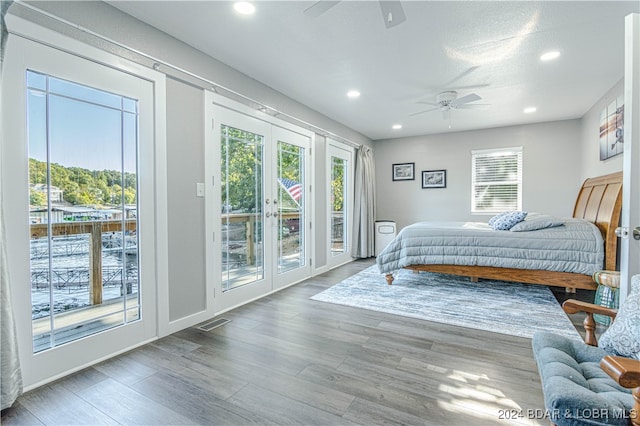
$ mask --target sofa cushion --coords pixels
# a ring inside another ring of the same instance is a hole
[[[602,335],[599,340],[599,347],[603,349],[608,353],[612,355],[616,355],[640,360],[640,275],[632,276],[631,291],[620,307],[615,320],[607,330]]]
[[[631,391],[620,386],[599,367],[599,362],[607,354],[603,349],[589,346],[580,341],[570,339],[552,333],[540,332],[534,335],[532,342],[533,352],[538,366],[543,388],[546,412],[552,422],[559,426],[591,424],[596,425],[612,424],[617,425],[627,425],[629,412],[634,403]]]

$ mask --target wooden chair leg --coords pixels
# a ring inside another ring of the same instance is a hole
[[[630,414],[630,418],[632,426],[640,426],[640,387],[634,389],[632,393],[634,398],[635,402]]]
[[[592,313],[587,313],[585,318],[583,324],[586,334],[585,339],[585,343],[592,346],[597,346],[597,340],[595,332],[596,328],[596,323]]]

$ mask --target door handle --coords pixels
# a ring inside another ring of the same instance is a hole
[[[640,227],[635,227],[633,230],[633,238],[636,240],[640,240]]]
[[[271,215],[271,212],[266,212],[265,215],[268,219]]]
[[[624,227],[617,227],[614,232],[617,237],[620,238],[628,238],[629,232],[628,233],[628,228]]]

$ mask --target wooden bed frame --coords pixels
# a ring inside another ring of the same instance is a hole
[[[617,254],[617,237],[614,232],[619,223],[622,200],[621,194],[622,184],[622,171],[611,174],[588,179],[583,183],[574,206],[573,217],[585,219],[595,224],[601,230],[604,240],[605,259],[604,270],[616,270]],[[404,268],[417,272],[424,271],[466,276],[476,281],[480,278],[564,287],[571,289],[596,289],[597,287],[591,276],[575,273],[480,266],[465,266],[432,264],[434,265],[411,265]],[[393,284],[393,274],[386,274],[387,284]]]

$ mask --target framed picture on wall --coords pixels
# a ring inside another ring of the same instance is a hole
[[[446,188],[446,170],[430,170],[428,171],[422,171],[422,188]]]
[[[603,161],[612,157],[623,153],[624,149],[623,139],[624,133],[624,97],[620,96],[614,100],[601,112],[599,133],[600,139],[600,160]]]
[[[411,180],[415,180],[414,167],[415,169],[415,163],[398,163],[392,165],[392,180],[394,181]]]

